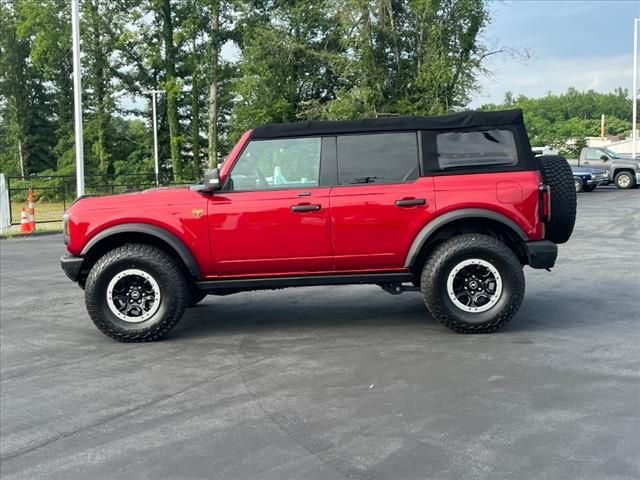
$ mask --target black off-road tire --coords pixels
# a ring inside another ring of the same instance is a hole
[[[421,292],[425,303],[429,311],[437,320],[454,331],[467,334],[478,333],[491,333],[511,320],[520,307],[525,292],[525,279],[521,263],[511,249],[502,242],[490,236],[479,234],[464,234],[453,237],[439,245],[425,262],[421,277]],[[461,262],[469,259],[481,259],[491,264],[498,272],[502,278],[502,293],[495,305],[483,312],[468,312],[455,305],[447,292],[447,279],[454,268]]]
[[[557,244],[567,243],[573,231],[576,217],[577,201],[576,191],[571,168],[565,158],[561,156],[536,156],[544,183],[550,187],[551,201],[551,218],[546,227],[546,238]]]
[[[182,268],[176,259],[166,252],[154,246],[143,244],[127,244],[109,251],[95,263],[88,276],[85,287],[85,302],[90,317],[94,323],[103,333],[120,342],[145,342],[158,340],[169,332],[178,322],[182,316],[190,296],[189,287]],[[112,278],[127,269],[138,269],[151,276],[158,284],[160,291],[160,303],[156,312],[147,320],[137,323],[128,322],[120,319],[110,310],[107,299],[107,287]]]
[[[632,171],[624,170],[617,173],[614,178],[614,182],[617,188],[622,189],[632,189],[636,187],[635,175]],[[626,177],[627,181],[623,183],[622,181]]]

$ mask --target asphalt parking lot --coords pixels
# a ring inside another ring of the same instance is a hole
[[[0,325],[1,475],[3,479],[347,479],[640,479],[640,274],[638,267],[640,236],[640,190],[622,191],[607,187],[579,196],[578,222],[571,243],[561,246],[559,262],[552,273],[526,268],[527,292],[522,308],[512,323],[494,335],[466,336],[452,333],[429,317],[417,292],[394,296],[370,286],[309,288],[212,297],[189,311],[167,340],[150,344],[119,344],[105,337],[92,325],[85,311],[82,291],[66,279],[57,261],[64,248],[59,235],[0,241],[1,312]]]

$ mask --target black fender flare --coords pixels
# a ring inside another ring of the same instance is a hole
[[[519,225],[504,215],[494,211],[478,208],[468,208],[451,211],[439,216],[428,223],[422,228],[415,238],[411,246],[407,255],[404,267],[411,268],[418,257],[423,246],[435,232],[444,226],[455,221],[463,219],[488,219],[501,223],[510,229],[524,242],[529,240],[526,234]]]
[[[200,269],[193,255],[186,245],[174,234],[158,226],[141,223],[127,223],[110,227],[100,232],[91,239],[84,247],[80,256],[85,256],[96,244],[109,237],[114,235],[126,233],[140,233],[150,235],[155,237],[167,244],[181,259],[190,273],[195,277],[200,277]]]
[[[623,170],[629,171],[633,174],[637,173],[636,172],[635,169],[633,165],[621,164],[619,164],[613,163],[610,168],[611,172],[611,175],[609,179],[611,181],[613,181],[615,176],[621,171],[625,171]]]

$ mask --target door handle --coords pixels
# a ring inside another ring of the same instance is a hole
[[[413,206],[426,205],[427,203],[426,199],[422,198],[404,198],[406,199],[395,200],[395,205],[399,207],[406,207]]]
[[[303,212],[314,211],[318,211],[322,208],[320,204],[297,204],[299,205],[295,205],[291,206],[291,211],[294,212]]]

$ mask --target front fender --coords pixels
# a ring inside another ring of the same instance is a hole
[[[200,276],[200,269],[197,262],[191,252],[184,243],[177,236],[165,229],[153,225],[141,223],[126,223],[110,227],[98,233],[88,241],[82,250],[80,255],[83,256],[87,255],[93,247],[102,241],[115,235],[130,233],[139,233],[152,236],[162,241],[178,255],[192,275],[198,277]]]

